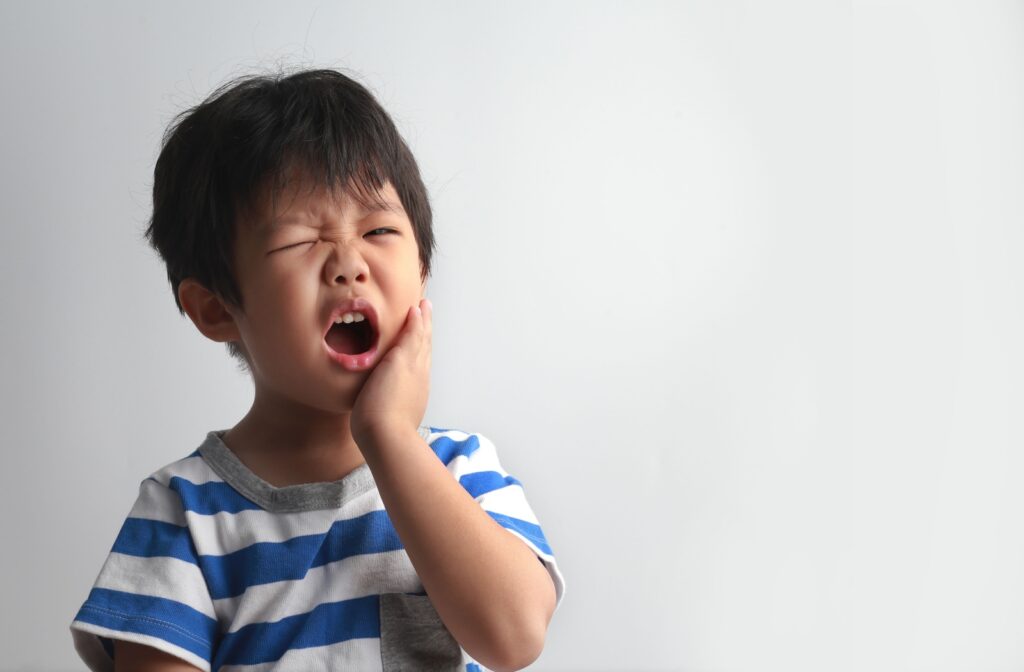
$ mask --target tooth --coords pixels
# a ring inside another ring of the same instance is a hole
[[[364,315],[358,312],[350,312],[339,316],[335,317],[334,322],[335,324],[344,323],[360,322],[366,319]]]

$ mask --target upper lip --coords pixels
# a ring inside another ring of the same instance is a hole
[[[327,333],[335,323],[335,319],[349,312],[359,312],[363,314],[369,322],[375,333],[379,333],[378,324],[378,316],[372,304],[366,299],[362,297],[353,297],[335,303],[332,307],[323,332],[323,337],[326,338]]]

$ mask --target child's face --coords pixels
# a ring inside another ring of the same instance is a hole
[[[311,191],[309,182],[296,181],[279,193],[275,205],[269,197],[261,200],[252,219],[239,223],[235,247],[236,272],[245,311],[229,308],[249,357],[257,390],[266,397],[335,412],[349,411],[368,375],[396,341],[410,308],[421,300],[425,288],[414,231],[393,186],[387,183],[380,194],[391,210],[367,210],[347,193],[336,199],[321,187]],[[330,344],[341,350],[365,351],[366,342],[343,345],[350,339],[336,340],[337,333],[324,337],[343,302],[356,297],[368,301],[375,316],[362,325],[376,323],[376,355],[341,358]]]

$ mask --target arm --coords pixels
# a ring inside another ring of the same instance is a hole
[[[525,543],[495,522],[460,485],[418,434],[395,433],[376,436],[360,445],[377,485],[389,516],[440,618],[463,648],[484,665],[497,671],[521,669],[535,660],[543,648],[545,634],[555,606],[555,589],[547,570]]]
[[[199,669],[172,655],[151,647],[127,641],[115,640],[115,647],[114,668],[115,672],[195,672]]]
[[[454,478],[416,431],[426,409],[429,385],[432,306],[425,300],[410,309],[402,332],[362,387],[351,412],[351,431],[373,475],[388,514],[440,618],[459,644],[483,665],[498,671],[521,669],[539,657],[555,603],[555,587],[546,569],[526,544],[496,523]]]

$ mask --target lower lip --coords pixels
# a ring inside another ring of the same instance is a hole
[[[365,371],[371,369],[376,362],[378,351],[376,342],[368,351],[361,353],[352,355],[335,352],[324,340],[324,347],[329,357],[348,371],[356,372]]]

